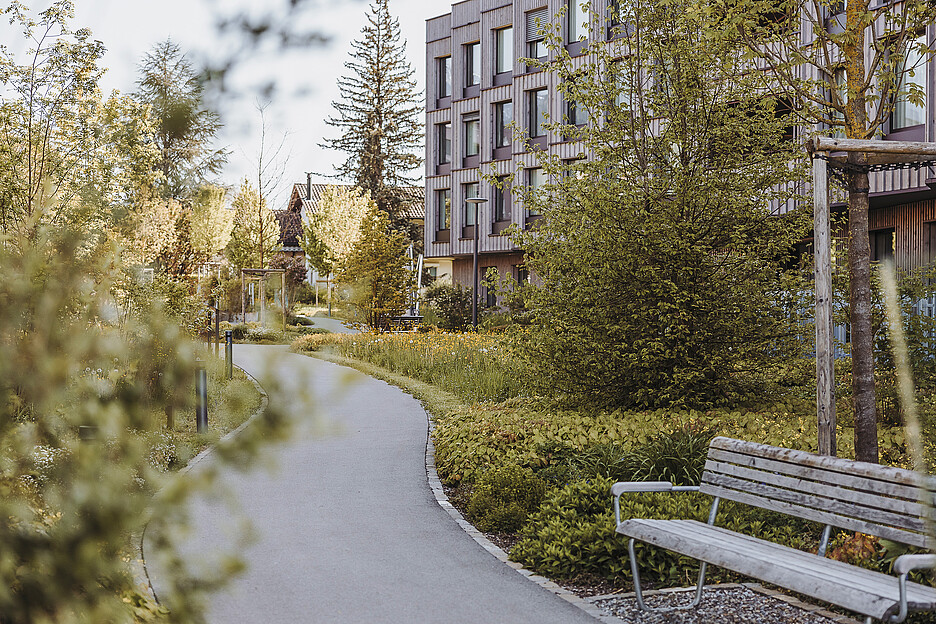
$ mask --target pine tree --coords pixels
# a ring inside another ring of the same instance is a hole
[[[149,105],[157,122],[156,143],[161,155],[157,167],[164,177],[162,195],[180,200],[203,182],[208,175],[219,173],[227,158],[227,151],[214,149],[212,144],[222,125],[218,114],[205,106],[203,95],[204,88],[191,63],[182,52],[179,45],[168,39],[157,44],[145,57],[141,65],[136,96],[141,102]]]
[[[380,209],[388,213],[393,228],[406,232],[411,241],[416,241],[418,235],[414,227],[403,218],[400,188],[416,181],[409,173],[421,165],[420,153],[423,137],[421,94],[417,88],[413,69],[405,57],[405,42],[401,43],[399,21],[389,13],[389,0],[375,0],[367,15],[367,23],[362,30],[362,38],[353,42],[352,59],[344,64],[351,74],[338,79],[342,99],[332,103],[338,115],[328,118],[327,123],[342,132],[340,137],[328,140],[321,146],[345,152],[347,159],[335,168],[339,176],[352,180],[356,186],[370,193]]]

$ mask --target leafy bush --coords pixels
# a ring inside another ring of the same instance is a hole
[[[437,317],[438,326],[442,329],[454,331],[465,331],[471,323],[471,289],[440,282],[435,282],[426,289],[424,296],[425,303],[430,307]]]
[[[663,432],[652,436],[647,442],[635,446],[622,457],[622,472],[628,475],[628,480],[643,481],[669,481],[676,485],[696,485],[700,483],[709,444],[716,432],[715,427],[703,427],[690,423],[671,432]]]
[[[627,539],[615,532],[610,490],[613,480],[598,477],[585,481],[579,481],[550,491],[537,512],[531,515],[522,531],[522,538],[511,551],[510,558],[549,578],[567,579],[585,576],[592,576],[616,582],[632,582],[627,551]],[[804,550],[815,548],[821,532],[820,526],[773,513],[724,501],[720,507],[717,525]],[[711,503],[711,497],[692,493],[644,493],[621,496],[621,518],[695,519],[704,523],[707,519]],[[635,549],[643,581],[654,588],[694,584],[698,573],[698,561],[637,542]],[[734,580],[737,575],[711,567],[708,580]]]
[[[510,533],[519,530],[529,514],[537,509],[545,494],[545,483],[528,469],[513,465],[505,465],[486,472],[475,485],[468,506],[468,515],[481,531]]]
[[[498,405],[481,404],[468,411],[448,414],[438,418],[433,435],[436,447],[436,465],[443,482],[453,485],[463,481],[472,482],[490,466],[512,463],[538,470],[568,462],[569,458],[600,444],[617,445],[631,450],[650,441],[656,432],[677,429],[691,425],[714,429],[721,435],[745,439],[755,439],[771,444],[805,450],[816,450],[817,426],[814,416],[806,417],[791,412],[789,406],[779,405],[756,412],[734,412],[726,410],[712,410],[707,412],[658,410],[652,412],[598,411],[588,414],[533,400],[515,399]],[[616,468],[606,468],[607,474],[631,478]],[[848,434],[844,429],[840,434],[845,449]],[[614,463],[604,459],[604,466]]]
[[[36,226],[21,250],[7,238],[0,255],[0,403],[0,554],[0,619],[5,623],[38,622],[127,622],[170,611],[174,622],[202,622],[203,593],[230,575],[231,568],[217,568],[206,577],[176,555],[186,498],[198,487],[210,486],[211,473],[196,479],[167,479],[162,471],[182,460],[179,444],[160,435],[166,406],[190,414],[194,401],[193,381],[198,355],[205,355],[167,311],[173,302],[159,297],[133,297],[137,284],[113,266],[119,252],[95,237],[89,240],[72,233]],[[126,562],[135,558],[130,538],[150,520],[160,533],[147,555],[168,562],[161,610],[144,597]],[[278,439],[286,427],[275,405],[242,436],[224,443],[218,460],[226,466],[246,465],[260,441]],[[96,431],[96,443],[82,438],[81,431]]]
[[[307,304],[311,304],[315,298],[315,291],[311,284],[303,280],[295,289],[294,300],[296,303]]]
[[[235,324],[231,327],[232,335],[232,339],[253,342],[282,342],[285,338],[282,330],[277,328],[261,326],[257,323],[252,322]]]

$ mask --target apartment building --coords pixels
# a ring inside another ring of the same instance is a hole
[[[525,209],[515,198],[508,186],[502,189],[481,179],[481,172],[506,180],[522,169],[513,182],[536,187],[544,178],[533,153],[525,151],[523,141],[513,136],[510,128],[513,123],[527,132],[534,147],[570,159],[580,157],[580,147],[542,128],[546,113],[555,118],[562,114],[556,92],[556,78],[548,72],[534,70],[521,62],[520,58],[545,58],[547,53],[542,27],[566,4],[566,0],[468,0],[453,5],[451,13],[427,20],[426,214],[426,256],[450,264],[455,283],[471,285],[475,231],[478,227],[480,272],[483,276],[490,266],[521,281],[527,277],[521,267],[523,256],[504,232],[509,226],[530,227],[540,216]],[[583,16],[578,4],[573,1],[563,34],[573,55],[585,45],[579,41]],[[475,223],[475,208],[464,200],[471,197],[485,198]],[[491,304],[494,297],[482,293]]]
[[[530,228],[540,216],[525,209],[510,192],[483,181],[481,172],[534,188],[544,180],[536,158],[508,129],[512,122],[527,133],[534,148],[567,161],[583,157],[581,146],[541,127],[544,116],[583,123],[582,115],[558,96],[556,76],[527,66],[520,58],[545,58],[547,53],[541,24],[558,21],[566,48],[574,57],[585,45],[584,11],[577,0],[467,0],[452,5],[450,13],[427,20],[426,171],[425,254],[444,267],[450,264],[455,283],[471,285],[475,227],[478,231],[481,275],[490,267],[523,280],[522,253],[503,232],[510,226]],[[918,267],[936,260],[936,167],[872,172],[871,177],[871,242],[873,260],[894,256],[902,268]],[[883,131],[884,140],[935,141],[936,135],[934,100],[936,77],[933,61],[928,61],[910,77],[927,91],[925,107],[900,102]],[[617,0],[591,0],[592,34],[610,39],[615,33],[603,17]],[[483,197],[476,224],[474,207],[465,201],[469,197]],[[931,25],[921,36],[932,44],[936,35],[936,25]]]

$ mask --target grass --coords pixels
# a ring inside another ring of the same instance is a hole
[[[191,459],[245,422],[260,406],[262,398],[260,393],[245,373],[235,367],[231,381],[226,379],[223,358],[215,358],[209,355],[204,358],[208,375],[208,431],[200,434],[196,431],[195,413],[191,410],[173,413],[173,427],[169,428],[164,409],[154,408],[152,420],[163,425],[157,429],[138,434],[147,437],[150,444],[150,461],[158,468],[168,471],[184,467]]]
[[[511,349],[508,339],[500,335],[466,334],[432,332],[428,333],[384,334],[330,334],[302,338],[292,343],[294,350],[301,352],[322,350],[348,358],[370,363],[394,373],[423,381],[455,394],[464,400],[473,403],[504,400],[528,395],[528,386],[519,361]]]

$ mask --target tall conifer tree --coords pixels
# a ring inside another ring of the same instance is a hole
[[[350,73],[338,80],[342,99],[332,102],[337,114],[326,121],[342,133],[338,138],[327,140],[322,146],[344,152],[348,158],[336,168],[338,176],[352,180],[357,187],[370,192],[380,209],[388,213],[393,227],[406,233],[416,243],[418,236],[415,227],[404,219],[401,209],[404,200],[399,189],[416,181],[411,172],[422,164],[420,153],[423,137],[421,94],[417,88],[413,69],[405,57],[405,42],[401,41],[399,22],[389,12],[389,0],[375,0],[370,6],[361,38],[352,43],[351,59],[344,64]]]

